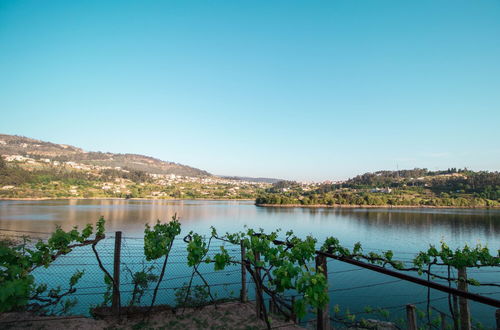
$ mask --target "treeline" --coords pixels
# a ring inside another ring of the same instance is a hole
[[[31,171],[23,168],[17,165],[7,164],[4,159],[0,156],[0,185],[10,185],[19,186],[23,184],[45,184],[54,181],[59,181],[67,184],[83,186],[90,186],[94,181],[103,182],[112,181],[116,179],[126,179],[136,183],[145,183],[152,182],[152,178],[145,172],[137,170],[132,170],[122,171],[111,169],[102,170],[98,173],[72,170],[61,168],[40,169]]]
[[[256,204],[261,205],[265,204],[280,205],[302,205],[306,206],[315,205],[325,205],[329,206],[342,205],[377,206],[424,206],[447,207],[496,207],[500,206],[500,202],[479,197],[435,197],[412,195],[403,194],[399,195],[395,195],[365,192],[361,193],[353,192],[344,192],[320,194],[314,192],[301,194],[267,193],[261,194],[256,200]]]
[[[434,192],[438,193],[449,192],[453,192],[473,194],[475,196],[495,200],[500,199],[500,172],[471,172],[466,175],[468,176],[456,177],[452,177],[444,179],[440,179],[436,178],[431,181],[429,188]]]
[[[451,168],[443,171],[429,171],[425,169],[419,169],[395,171],[381,171],[357,176],[341,184],[322,184],[311,190],[305,189],[298,183],[291,181],[285,181],[277,182],[256,200],[257,204],[286,204],[309,205],[382,205],[470,207],[491,207],[500,205],[500,172],[475,172],[465,169]]]
[[[8,166],[3,157],[0,157],[0,185],[19,185],[28,182],[31,178],[31,173],[25,170],[18,166]]]
[[[152,177],[147,173],[143,171],[130,169],[128,167],[123,169],[127,171],[122,171],[113,169],[109,169],[101,170],[100,173],[102,180],[106,181],[110,181],[116,178],[120,178],[129,180],[138,183],[149,183],[153,181]]]
[[[362,185],[367,186],[386,186],[400,181],[406,179],[414,179],[430,175],[430,172],[426,169],[421,169],[417,168],[412,170],[390,171],[379,171],[372,173],[366,173],[355,177],[348,180],[345,184],[352,186],[358,186]]]
[[[460,174],[467,175],[475,173],[466,169],[450,168],[446,170],[434,171],[430,171],[425,168],[414,168],[416,169],[392,171],[379,171],[371,173],[366,173],[347,180],[346,185],[351,186],[386,186],[390,185],[397,186],[403,184],[413,183],[417,185],[421,182],[423,178],[441,176],[445,175]]]
[[[384,187],[397,188],[410,188],[424,187],[436,194],[447,193],[454,193],[471,194],[477,197],[494,200],[500,199],[500,172],[490,172],[484,171],[476,172],[465,169],[460,169],[452,168],[444,171],[429,171],[426,169],[419,169],[395,171],[381,171],[373,173],[367,173],[355,177],[340,185],[335,185],[328,187],[322,187],[323,192],[336,190],[340,187],[344,187],[356,189],[369,188],[380,188]]]

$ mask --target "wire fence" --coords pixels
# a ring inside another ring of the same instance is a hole
[[[325,264],[330,302],[322,311],[312,310],[302,319],[296,320],[299,324],[323,329],[332,326],[340,327],[350,325],[369,328],[375,327],[371,320],[379,322],[390,322],[396,328],[410,328],[410,321],[418,327],[442,329],[457,327],[457,312],[465,301],[469,305],[471,317],[471,328],[498,328],[498,307],[490,306],[417,284],[331,258],[325,258]],[[256,286],[248,273],[242,279],[242,265],[232,263],[223,270],[215,271],[212,264],[200,264],[198,274],[193,272],[193,267],[188,266],[186,244],[182,238],[176,238],[168,258],[165,276],[159,285],[155,305],[180,306],[187,301],[194,304],[210,303],[209,296],[218,301],[242,299],[241,288],[246,288],[247,300],[252,301],[256,300]],[[58,258],[46,268],[37,268],[33,272],[37,284],[47,283],[50,288],[58,288],[62,291],[70,289],[69,279],[76,272],[84,270],[84,274],[69,297],[77,300],[71,311],[73,315],[90,315],[93,309],[106,303],[112,290],[90,246],[84,246]],[[163,259],[147,261],[144,255],[144,242],[142,237],[122,236],[119,260],[121,306],[147,306],[151,305],[156,284],[163,265]],[[99,242],[96,248],[104,267],[112,275],[117,258],[115,251],[115,236],[109,236]],[[39,239],[46,240],[51,233],[0,229],[0,238],[21,242],[28,235],[32,244]],[[241,260],[241,246],[222,241],[214,241],[210,246],[209,255],[219,252],[221,247],[225,248],[233,260]],[[500,272],[496,268],[470,269],[469,274],[479,281],[498,283]],[[471,292],[499,299],[500,289],[488,287],[468,287]],[[282,298],[291,303],[299,297],[296,292],[286,292]],[[395,251],[395,255],[402,255],[405,262],[411,262],[407,251]],[[327,325],[321,325],[318,316],[322,312],[327,319]],[[438,283],[449,285],[448,281],[431,279]],[[434,271],[445,274],[449,270],[442,268]],[[270,304],[270,296],[265,296],[265,305]],[[186,290],[190,282],[192,290],[189,294]],[[311,262],[310,267],[316,267]]]
[[[187,285],[190,281],[193,288],[203,288],[205,295],[198,294],[196,303],[202,304],[208,302],[208,289],[215,300],[233,300],[239,298],[241,286],[241,268],[237,265],[230,265],[220,271],[214,271],[212,264],[201,264],[198,269],[203,278],[197,274],[193,274],[193,268],[187,265],[186,243],[180,239],[176,239],[169,254],[165,275],[159,286],[155,305],[161,305],[178,306],[185,297]],[[72,310],[74,314],[89,314],[92,308],[102,305],[110,289],[110,285],[106,283],[104,274],[100,267],[90,246],[86,246],[58,258],[47,268],[37,268],[33,273],[37,283],[50,283],[50,287],[60,287],[62,292],[69,289],[68,279],[77,271],[84,271],[84,275],[75,287],[76,291],[71,296],[77,298],[78,302]],[[147,306],[151,304],[153,294],[163,263],[163,259],[147,261],[143,251],[144,247],[142,240],[132,237],[124,237],[121,241],[120,266],[120,293],[122,306]],[[115,237],[108,237],[99,242],[96,248],[103,265],[109,273],[113,274]],[[218,252],[223,245],[233,259],[240,258],[241,252],[240,247],[224,242],[218,242],[210,246],[209,254]],[[252,284],[249,278],[247,284],[250,288]]]

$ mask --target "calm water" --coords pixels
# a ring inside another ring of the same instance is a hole
[[[124,263],[129,263],[129,268],[137,269],[142,248],[140,241],[132,238],[142,236],[145,223],[153,224],[157,219],[166,220],[176,213],[181,219],[184,234],[192,230],[200,233],[209,233],[210,226],[214,226],[221,232],[243,230],[245,225],[270,231],[281,227],[284,231],[291,229],[299,236],[313,235],[321,240],[328,236],[335,236],[347,247],[360,240],[366,251],[378,251],[382,249],[392,249],[400,260],[410,260],[415,253],[443,240],[453,247],[480,243],[495,251],[500,248],[500,211],[482,210],[416,209],[318,209],[262,208],[254,206],[253,202],[227,201],[194,201],[62,200],[58,201],[0,201],[0,229],[40,232],[50,232],[58,225],[66,229],[94,222],[102,215],[107,219],[106,227],[109,233],[120,230],[131,239],[125,240]],[[393,278],[358,269],[353,266],[331,261],[329,265],[332,304],[338,304],[343,308],[348,307],[351,312],[360,311],[367,305],[384,307],[426,300],[427,289],[402,282],[380,283],[393,281]],[[472,307],[475,319],[492,326],[494,312],[492,308],[473,303]],[[470,275],[481,281],[500,282],[500,272],[491,269],[482,271],[472,270]],[[102,276],[97,269],[91,269],[91,274],[84,276],[83,285],[89,288],[92,282],[96,289],[102,281]],[[90,264],[89,251],[75,252],[79,263],[75,262],[75,269]],[[445,310],[448,302],[440,292],[431,292],[431,298],[436,300],[433,305]],[[470,289],[499,299],[499,287],[482,287]],[[91,304],[91,297],[95,296],[94,292],[81,289],[80,306]],[[108,263],[112,244],[111,240],[100,244]],[[228,269],[225,281],[238,281],[238,269]],[[172,272],[180,278],[190,270],[172,266]],[[40,277],[58,273],[51,268],[40,271]],[[55,265],[67,270],[70,258]],[[171,302],[171,296],[162,298],[164,302]],[[400,310],[395,308],[392,315],[400,315]],[[178,251],[184,249],[180,241]],[[238,291],[236,285],[228,289]],[[179,251],[179,264],[183,262]],[[214,280],[220,280],[221,276],[214,276]],[[4,234],[15,233],[0,231]]]

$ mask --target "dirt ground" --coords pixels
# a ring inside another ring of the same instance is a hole
[[[143,314],[136,314],[129,316],[122,316],[120,323],[113,319],[107,319],[99,320],[77,316],[67,317],[37,317],[16,313],[8,313],[0,315],[0,329],[47,329],[54,330],[58,329],[71,330],[78,329],[87,330],[110,329],[131,329],[135,330],[144,329],[243,329],[247,330],[256,329],[266,329],[266,323],[255,316],[255,307],[253,303],[228,302],[215,306],[211,305],[196,309],[189,308],[177,310],[175,314],[170,310],[152,312],[148,319],[143,319]],[[303,329],[293,323],[280,320],[276,317],[272,317],[271,327],[278,329]]]

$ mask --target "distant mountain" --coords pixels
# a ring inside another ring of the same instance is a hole
[[[251,177],[231,176],[220,176],[220,177],[231,180],[243,181],[254,182],[271,183],[275,183],[281,181],[282,181],[282,179],[270,178],[260,178],[262,177],[257,178]]]
[[[0,155],[21,155],[36,159],[44,158],[48,158],[55,161],[65,162],[70,161],[90,165],[108,166],[113,168],[117,167],[130,170],[138,170],[153,174],[171,174],[194,177],[205,176],[213,176],[205,171],[185,165],[172,162],[164,161],[152,157],[135,154],[121,154],[105,152],[88,152],[73,146],[62,144],[57,144],[20,136],[0,134]]]

